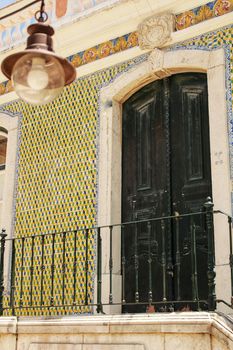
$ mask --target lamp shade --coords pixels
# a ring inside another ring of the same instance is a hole
[[[54,33],[53,28],[43,23],[37,23],[28,27],[28,33],[30,34],[27,41],[27,47],[24,51],[10,55],[3,60],[1,67],[2,71],[6,76],[7,78],[11,79],[16,92],[24,101],[33,104],[45,104],[56,98],[61,92],[64,86],[73,82],[76,77],[76,70],[67,60],[55,54],[53,50],[51,37]]]

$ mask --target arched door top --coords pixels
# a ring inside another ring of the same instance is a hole
[[[146,61],[138,65],[127,72],[122,74],[106,87],[102,88],[100,96],[100,103],[104,109],[107,101],[115,101],[119,103],[122,103],[130,97],[134,93],[142,88],[142,87],[155,80],[160,79],[173,74],[184,72],[207,72],[218,66],[225,66],[225,54],[223,49],[213,50],[215,51],[203,50],[188,50],[162,51],[158,49],[154,49]]]

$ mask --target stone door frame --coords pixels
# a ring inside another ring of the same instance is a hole
[[[135,66],[127,72],[120,75],[110,84],[102,88],[100,93],[99,140],[98,181],[98,226],[117,224],[121,222],[121,169],[122,115],[122,104],[134,93],[151,82],[180,72],[202,72],[207,73],[209,110],[210,138],[211,162],[213,197],[215,208],[231,214],[231,189],[229,155],[228,122],[226,99],[225,56],[224,49],[208,51],[201,49],[182,49],[171,51],[153,50],[146,61]],[[227,221],[220,218],[215,223],[215,232],[221,232],[221,237],[215,234],[216,258],[216,290],[218,298],[230,300],[230,289],[221,287],[229,280],[228,269],[223,265],[228,263],[229,254],[226,248],[228,240]],[[114,301],[119,301],[121,297],[121,267],[120,262],[121,248],[121,238],[120,229],[113,234],[113,258],[114,262],[113,269],[113,287],[117,292],[113,295]],[[103,276],[102,287],[103,301],[108,303],[109,283],[108,261],[109,257],[109,230],[102,230],[103,248]],[[121,313],[121,307],[105,307],[105,313]]]

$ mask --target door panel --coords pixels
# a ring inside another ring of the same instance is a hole
[[[132,96],[123,106],[122,167],[122,222],[126,222],[151,218],[195,212],[200,210],[207,196],[211,194],[210,152],[209,145],[208,107],[206,75],[198,73],[184,73],[151,83]],[[122,235],[123,254],[126,262],[126,301],[131,302],[137,301],[142,302],[152,299],[156,301],[180,299],[192,300],[192,288],[191,273],[193,266],[191,251],[192,242],[191,237],[191,224],[190,219],[172,220],[161,221],[125,226]],[[195,221],[195,231],[197,235],[197,246],[198,268],[199,273],[198,282],[202,287],[202,299],[207,297],[207,253],[206,248],[207,242],[203,223],[201,219]],[[125,312],[145,311],[145,305],[136,307],[125,307]]]
[[[166,190],[166,158],[167,154],[166,149],[166,129],[163,114],[163,100],[162,81],[157,81],[151,85],[146,87],[139,93],[132,97],[129,102],[124,105],[123,124],[123,163],[128,165],[123,167],[123,175],[124,179],[122,184],[123,194],[122,198],[123,204],[123,220],[128,221],[133,220],[137,217],[143,217],[147,212],[151,215],[156,216],[162,212],[166,213],[168,205],[165,200],[164,194]],[[151,165],[153,164],[159,164],[159,168]]]
[[[166,169],[167,164],[166,133],[165,119],[163,118],[164,106],[163,102],[164,98],[163,85],[163,81],[157,81],[133,96],[124,106],[123,121],[123,160],[122,207],[122,218],[123,222],[140,220],[158,216],[162,213],[165,214],[170,206],[165,195],[167,186]],[[151,237],[149,234],[147,224],[140,224],[140,225],[128,227],[124,234],[123,243],[125,248],[126,264],[126,279],[130,288],[127,289],[127,299],[132,300],[138,299],[143,300],[148,300],[148,289],[143,287],[149,285],[148,264],[148,250],[151,249],[153,253],[153,274],[160,280],[161,278],[161,269],[159,264],[154,263],[156,259],[158,246],[158,240],[161,239],[161,234],[153,227]],[[154,288],[154,295],[157,299],[161,299],[161,288]],[[133,312],[134,308],[129,308],[127,311]],[[151,166],[158,163],[160,167]],[[143,311],[146,307],[142,307],[139,311]],[[137,280],[140,281],[137,287]]]
[[[172,194],[173,202],[176,203],[175,209],[181,213],[189,212],[195,210],[199,210],[202,205],[207,195],[211,193],[210,168],[209,133],[207,90],[206,76],[203,74],[180,74],[171,77],[170,82],[170,108],[171,114],[170,118],[171,134],[172,155],[171,159],[172,187]]]
[[[202,74],[180,74],[171,77],[170,82],[170,106],[171,150],[171,173],[172,201],[173,211],[181,214],[200,211],[207,197],[211,195],[210,153],[209,142],[209,131],[208,108],[206,75]],[[185,219],[183,218],[180,223],[179,241],[182,259],[180,267],[180,295],[181,299],[191,299],[192,293],[192,286],[190,274],[192,268],[191,253],[182,254],[184,243],[188,244],[190,252],[191,246],[191,223],[189,218]],[[205,299],[207,296],[207,239],[204,224],[200,218],[196,218],[195,222],[196,230],[197,255],[198,269],[199,274],[198,281],[199,286],[202,286],[199,297]],[[177,298],[177,289],[175,295]]]

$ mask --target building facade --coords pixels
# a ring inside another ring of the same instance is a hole
[[[218,0],[210,2],[194,0],[157,2],[149,0],[76,1],[47,0],[46,7],[50,21],[56,30],[55,46],[58,53],[68,58],[77,70],[77,79],[53,102],[43,106],[33,106],[18,99],[11,84],[1,74],[0,93],[0,139],[3,143],[3,168],[1,172],[1,226],[6,229],[3,312],[3,316],[53,316],[103,313],[112,314],[139,312],[216,310],[231,315],[232,267],[229,261],[231,239],[229,233],[232,209],[232,137],[232,35],[233,1]],[[25,41],[27,26],[35,21],[33,17],[37,4],[1,22],[0,43],[1,59],[21,49]],[[9,1],[1,10],[3,14],[21,6],[23,1]],[[144,304],[131,309],[123,306],[125,299],[133,304]],[[212,202],[216,211],[212,227]],[[198,213],[198,218],[178,217]],[[211,213],[209,217],[203,211],[203,204]],[[209,300],[206,304],[198,299]],[[128,226],[121,223],[134,222]],[[155,295],[157,304],[152,302]]]

